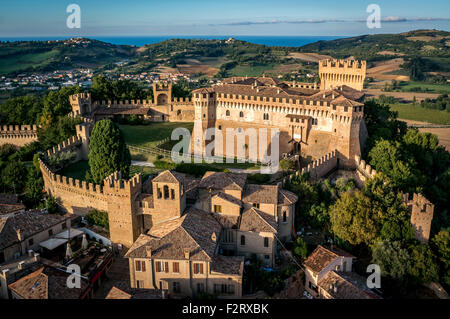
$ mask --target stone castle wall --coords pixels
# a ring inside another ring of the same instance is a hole
[[[312,180],[318,180],[326,176],[334,170],[338,168],[339,164],[339,155],[336,150],[329,153],[313,162],[309,164],[305,167],[293,174],[287,177],[283,180],[285,184],[286,183],[294,178],[294,177],[308,173]]]
[[[416,239],[424,243],[428,242],[430,236],[431,226],[434,214],[434,205],[429,201],[421,194],[413,194],[413,199],[409,200],[409,195],[405,193],[404,200],[410,209],[411,215],[411,224],[413,228]]]
[[[36,125],[4,125],[0,127],[0,145],[11,144],[16,146],[21,147],[25,145],[38,140],[37,129]]]
[[[368,164],[363,160],[362,160],[360,156],[355,155],[356,172],[355,177],[356,182],[358,186],[358,187],[362,188],[364,185],[365,181],[369,179],[374,177],[377,173],[378,172],[374,169]]]

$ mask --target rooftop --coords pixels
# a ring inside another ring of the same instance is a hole
[[[320,245],[319,245],[307,259],[305,260],[304,265],[312,270],[313,272],[318,273],[323,269],[330,263],[340,256],[354,258],[352,255],[338,248],[332,247],[334,248],[326,248]]]

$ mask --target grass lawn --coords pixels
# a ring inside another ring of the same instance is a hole
[[[68,166],[58,173],[61,175],[80,180],[85,180],[86,172],[88,171],[89,167],[88,161],[82,161],[84,160],[77,162]]]
[[[410,104],[391,104],[390,106],[391,110],[396,111],[400,114],[397,116],[401,119],[419,121],[431,123],[436,124],[441,124],[446,125],[450,124],[450,112],[431,109],[422,108],[421,106]]]
[[[192,132],[194,123],[178,123],[167,122],[163,123],[152,123],[148,125],[130,126],[132,125],[119,125],[124,137],[126,143],[132,145],[147,147],[154,147],[162,140],[166,138],[170,138],[173,130],[180,127],[186,128]]]

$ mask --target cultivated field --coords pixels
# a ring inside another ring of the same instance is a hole
[[[401,120],[408,124],[408,126],[415,127],[419,127],[419,132],[424,132],[433,134],[437,136],[441,145],[445,147],[449,152],[450,150],[450,127],[432,127],[436,125],[430,125],[429,123],[417,121],[407,120]],[[431,126],[429,127],[420,127],[421,126]]]
[[[393,80],[397,80],[408,81],[410,77],[402,75],[388,74],[396,71],[401,70],[400,65],[404,63],[403,58],[397,58],[385,61],[375,62],[374,67],[367,69],[367,76],[379,80],[386,80],[390,81]]]
[[[391,110],[397,111],[399,115],[397,116],[401,119],[423,122],[434,124],[446,125],[450,125],[450,112],[424,108],[420,106],[415,106],[411,104],[391,104],[390,106]]]

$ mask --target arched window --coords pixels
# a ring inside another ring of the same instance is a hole
[[[230,116],[230,111],[228,109],[226,112],[226,116]]]
[[[264,120],[269,120],[269,114],[268,113],[264,113],[263,116]]]
[[[244,246],[245,244],[245,236],[243,235],[241,235],[241,245]]]
[[[241,111],[239,115],[241,118],[244,117],[244,113]]]

